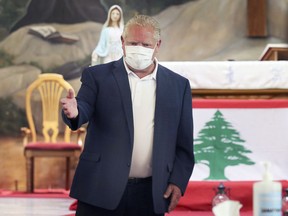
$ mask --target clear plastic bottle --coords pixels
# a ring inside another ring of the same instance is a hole
[[[253,216],[281,216],[282,213],[281,208],[281,203],[282,195],[281,197],[282,186],[280,182],[277,182],[273,181],[272,175],[269,170],[270,163],[266,162],[262,164],[264,164],[265,169],[262,181],[254,183],[253,188]]]
[[[226,195],[226,190],[224,184],[221,182],[217,188],[218,189],[217,192],[212,201],[212,207],[216,206],[218,204],[227,200],[229,200],[229,198],[227,194]]]
[[[282,199],[282,208],[283,216],[288,216],[288,188],[285,189],[285,194]]]

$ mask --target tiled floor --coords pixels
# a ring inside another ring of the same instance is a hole
[[[68,198],[0,198],[0,216],[56,216],[68,216],[73,215],[76,211],[69,211],[69,207],[75,200]]]
[[[68,198],[0,198],[0,216],[74,216],[76,211],[69,211],[69,207],[75,200]],[[200,212],[185,210],[187,211],[183,211],[179,210],[180,211],[174,211],[169,214],[164,215],[167,216],[213,216],[213,213],[210,211],[205,212],[205,211]],[[246,212],[241,212],[241,216],[252,216],[252,211]]]

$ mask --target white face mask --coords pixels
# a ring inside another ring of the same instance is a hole
[[[126,52],[125,60],[128,65],[137,70],[142,70],[146,68],[152,64],[153,62],[152,58],[154,51],[155,47],[154,49],[148,48],[141,46],[125,46],[125,54]]]

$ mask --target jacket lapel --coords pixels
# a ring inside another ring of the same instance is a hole
[[[174,102],[170,99],[173,98],[173,92],[174,90],[172,85],[170,85],[171,81],[171,77],[166,72],[164,68],[159,65],[158,68],[157,76],[156,81],[157,82],[156,89],[156,101],[155,106],[154,129],[154,135],[153,158],[157,157],[158,159],[164,155],[166,150],[165,145],[163,145],[163,139],[164,141],[166,136],[167,138],[167,132],[169,135],[168,127],[166,123],[166,120],[170,118],[174,114],[169,111],[168,107],[171,107],[171,103],[173,103]],[[155,166],[154,162],[152,166]]]
[[[169,99],[169,95],[170,95],[169,91],[173,91],[173,90],[169,88],[169,78],[167,77],[167,73],[165,73],[165,70],[159,64],[158,69],[156,81],[157,82],[156,89],[156,94],[155,113],[155,125],[157,125],[162,117],[161,116],[169,103],[171,103]]]
[[[134,132],[133,121],[133,116],[132,105],[131,94],[128,77],[125,67],[124,68],[123,58],[121,58],[121,59],[115,62],[115,69],[113,70],[113,74],[118,85],[119,90],[123,103],[122,103],[125,114],[127,120],[130,136],[130,140],[132,145],[133,143]]]

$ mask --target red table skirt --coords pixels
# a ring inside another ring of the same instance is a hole
[[[179,203],[177,209],[181,210],[196,211],[211,211],[212,209],[211,204],[212,200],[215,195],[215,189],[219,185],[220,181],[190,181],[186,190],[185,195],[181,198]],[[229,189],[229,196],[231,200],[235,200],[240,202],[243,206],[240,211],[252,211],[253,207],[253,185],[254,181],[223,181],[225,187]],[[288,180],[281,180],[283,190],[288,187]]]
[[[211,203],[213,198],[215,195],[215,190],[221,181],[190,181],[187,188],[184,196],[180,200],[176,208],[173,212],[165,215],[168,216],[188,216],[192,215],[199,216],[213,216]],[[241,216],[252,216],[253,202],[253,185],[254,181],[224,181],[223,183],[228,190],[229,188],[229,196],[231,200],[235,200],[240,202],[243,206],[240,211],[241,211]],[[282,188],[288,188],[288,180],[281,180]],[[77,206],[77,200],[70,206],[70,210],[76,210]]]
[[[210,211],[184,211],[174,210],[174,211],[168,214],[165,214],[165,216],[214,216],[212,212]],[[241,216],[253,216],[253,212],[251,211],[241,211]]]

